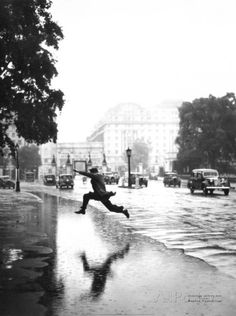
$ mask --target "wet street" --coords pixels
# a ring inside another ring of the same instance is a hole
[[[211,196],[204,196],[200,191],[193,194],[184,186],[180,188],[164,187],[162,181],[149,181],[149,187],[141,189],[129,189],[119,188],[114,184],[106,188],[117,192],[116,196],[111,199],[114,204],[123,205],[129,209],[131,216],[129,220],[119,214],[109,213],[100,202],[90,200],[90,204],[103,211],[109,216],[138,233],[152,238],[162,243],[169,248],[183,249],[186,254],[197,257],[216,267],[221,271],[230,275],[236,277],[236,211],[235,207],[236,201],[236,194],[235,190],[231,190],[229,196],[224,196],[223,192],[217,191]],[[74,190],[59,190],[54,187],[43,187],[39,190],[68,199],[81,201],[84,193],[91,189],[89,182],[84,185],[79,177],[75,180],[75,186]],[[38,190],[36,186],[34,190]]]
[[[113,186],[107,187],[118,192],[112,199],[113,203],[127,205],[131,216],[129,220],[123,215],[108,212],[103,205],[95,201],[91,202],[86,215],[78,215],[74,213],[80,207],[82,195],[90,189],[90,183],[84,184],[77,178],[74,190],[60,190],[53,187],[34,184],[22,184],[22,193],[6,192],[6,198],[1,198],[2,209],[0,213],[1,268],[0,273],[0,316],[72,316],[125,315],[180,316],[184,315],[197,316],[235,316],[236,281],[234,271],[235,259],[234,242],[235,238],[234,229],[235,217],[234,210],[235,192],[226,197],[220,193],[213,196],[206,197],[201,194],[191,195],[186,188],[165,188],[161,182],[151,181],[148,188],[131,190]]]

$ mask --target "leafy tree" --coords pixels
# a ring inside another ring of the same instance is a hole
[[[215,168],[219,166],[221,162],[232,162],[232,160],[236,158],[236,101],[234,93],[228,93],[219,99],[211,95],[207,98],[196,99],[192,102],[184,102],[179,109],[180,123],[180,127],[178,136],[176,142],[179,146],[178,159],[178,163],[187,165],[192,168],[202,166]]]
[[[24,146],[20,148],[19,148],[18,152],[19,162],[20,168],[22,172],[27,171],[32,171],[33,173],[34,168],[36,171],[41,164],[41,159],[38,146],[34,145],[29,145],[31,146]],[[16,162],[14,159],[14,164],[16,164]]]
[[[133,144],[132,148],[131,163],[131,169],[134,170],[138,168],[139,163],[142,163],[144,168],[146,169],[148,167],[149,153],[149,148],[147,144],[141,140],[136,140]],[[126,157],[126,152],[125,155]],[[126,159],[127,161],[127,156]]]
[[[0,3],[0,149],[8,145],[13,153],[14,151],[14,145],[12,141],[8,136],[6,132],[10,124],[15,124],[18,135],[23,137],[29,143],[43,144],[51,140],[56,141],[57,135],[56,110],[61,110],[64,102],[62,91],[51,88],[51,80],[57,75],[57,71],[55,67],[55,60],[52,53],[54,49],[58,49],[58,43],[63,37],[61,29],[56,23],[52,21],[52,17],[49,11],[51,4],[51,0],[1,0]]]

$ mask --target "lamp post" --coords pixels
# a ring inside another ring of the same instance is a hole
[[[19,147],[17,143],[15,147],[15,151],[16,167],[16,186],[15,190],[16,192],[20,192],[20,187],[19,172],[19,162],[18,149]]]
[[[132,186],[131,181],[130,167],[130,163],[131,153],[132,151],[129,147],[126,151],[127,156],[128,160],[128,187],[131,187]]]

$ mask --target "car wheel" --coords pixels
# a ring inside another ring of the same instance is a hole
[[[230,190],[226,189],[224,190],[223,190],[225,195],[228,196],[229,192],[229,191]]]
[[[194,193],[194,189],[192,188],[190,188],[191,195],[192,194]]]
[[[72,184],[71,189],[73,189],[73,185]]]
[[[205,195],[208,195],[208,191],[205,187],[203,190],[203,191]]]

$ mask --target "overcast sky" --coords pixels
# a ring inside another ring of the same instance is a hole
[[[63,29],[64,37],[56,54],[58,60],[57,67],[59,74],[54,82],[55,86],[60,88],[65,94],[65,105],[58,119],[59,127],[59,142],[68,142],[85,141],[96,123],[108,109],[120,103],[136,103],[143,106],[154,106],[167,99],[189,101],[201,97],[207,97],[211,94],[219,97],[228,92],[235,92],[236,68],[236,0],[53,0],[52,12],[53,18]]]

